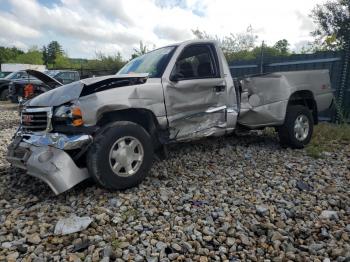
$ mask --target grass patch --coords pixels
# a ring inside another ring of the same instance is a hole
[[[263,133],[264,135],[269,136],[276,136],[276,133],[275,128],[271,127],[266,127],[265,129],[264,127]]]
[[[113,241],[112,239],[111,246],[112,246],[114,250],[120,247],[120,245],[121,241],[118,239],[114,239]]]
[[[314,127],[314,131],[312,139],[310,143],[306,148],[307,155],[312,156],[310,157],[319,158],[323,156],[323,152],[333,152],[341,148],[345,144],[350,144],[350,125],[345,124],[339,125],[332,124],[326,123],[321,123]]]

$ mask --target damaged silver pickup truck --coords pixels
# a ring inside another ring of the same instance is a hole
[[[275,127],[278,132],[281,143],[294,148],[301,148],[310,141],[314,126],[318,121],[318,112],[326,109],[331,105],[333,97],[328,71],[324,70],[274,73],[251,77],[236,81],[232,78],[223,53],[215,41],[193,40],[157,49],[129,62],[115,75],[86,79],[61,86],[27,101],[21,112],[21,123],[8,149],[7,159],[14,166],[26,170],[28,174],[41,179],[47,183],[56,194],[61,193],[90,177],[103,186],[110,189],[124,189],[138,185],[144,179],[151,167],[155,152],[169,143],[192,140],[210,136],[221,136],[232,132],[237,129],[262,129],[266,127]]]

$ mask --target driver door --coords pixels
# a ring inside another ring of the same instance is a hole
[[[218,58],[216,53],[215,46],[210,43],[204,43],[202,44],[193,44],[185,46],[177,57],[176,62],[172,69],[169,77],[164,79],[163,83],[168,122],[170,129],[170,138],[178,141],[225,133],[226,124],[226,83],[224,78],[220,73]]]

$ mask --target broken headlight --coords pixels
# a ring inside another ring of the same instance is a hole
[[[53,118],[54,116],[54,121],[58,123],[67,124],[74,126],[81,126],[84,124],[80,107],[76,105],[72,104],[73,105],[65,105],[57,107],[54,111]]]

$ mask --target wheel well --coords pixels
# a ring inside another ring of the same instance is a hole
[[[153,112],[149,110],[145,109],[123,109],[125,110],[120,110],[107,112],[102,114],[102,117],[98,120],[97,125],[99,126],[103,126],[109,123],[116,121],[130,121],[135,123],[141,126],[151,135],[153,142],[156,147],[160,144],[159,139],[159,133],[160,129],[159,124]]]
[[[4,84],[0,85],[0,93],[5,90],[8,90],[8,84]]]
[[[308,90],[299,90],[301,91],[297,91],[291,95],[289,99],[288,106],[291,105],[302,105],[307,107],[312,113],[313,118],[315,126],[317,123],[318,125],[318,116],[317,105],[312,92]]]

